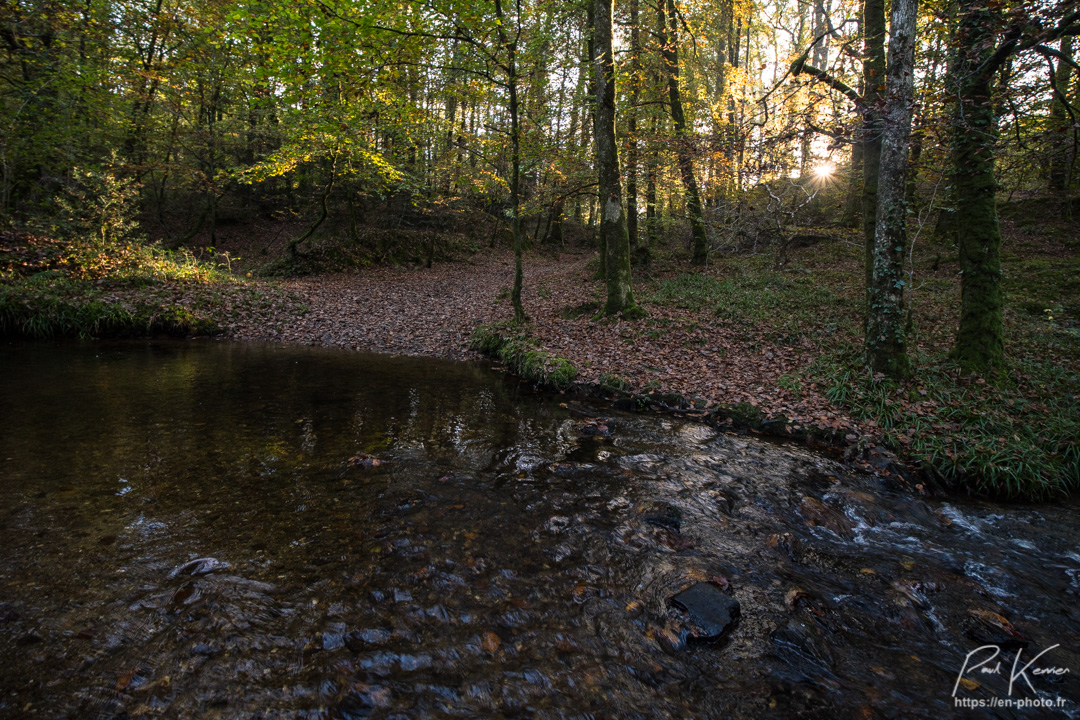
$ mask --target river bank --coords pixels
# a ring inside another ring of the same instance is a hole
[[[365,268],[353,273],[285,280],[282,287],[311,311],[295,323],[277,323],[274,329],[241,321],[228,329],[235,338],[332,346],[394,354],[473,359],[480,347],[497,360],[504,342],[514,342],[519,361],[511,369],[536,383],[610,398],[626,408],[664,410],[707,418],[720,425],[828,446],[867,470],[889,473],[908,489],[927,493],[934,485],[1005,498],[1045,499],[1080,488],[1080,450],[1075,443],[1080,392],[1080,344],[1063,311],[1034,313],[1031,308],[1068,302],[1068,260],[1058,259],[1060,269],[1028,258],[1012,258],[1006,317],[1010,368],[987,378],[961,374],[947,359],[956,322],[958,282],[954,267],[938,253],[918,260],[923,280],[912,295],[915,379],[898,385],[864,371],[861,362],[861,248],[853,237],[839,231],[815,245],[792,251],[788,263],[777,270],[772,254],[721,256],[703,271],[689,266],[676,249],[635,270],[636,293],[648,316],[638,322],[596,317],[604,289],[595,276],[598,259],[594,251],[526,256],[524,304],[531,321],[524,327],[509,327],[512,257],[506,250],[480,253],[461,263]],[[1031,236],[1029,253],[1040,253],[1039,236]],[[544,368],[558,368],[558,379]]]
[[[647,316],[636,322],[596,317],[603,291],[594,250],[526,255],[524,303],[531,322],[521,327],[509,326],[513,258],[504,248],[481,251],[455,263],[369,266],[345,273],[276,280],[253,280],[220,249],[212,272],[189,259],[133,252],[114,268],[59,276],[63,263],[41,263],[31,274],[18,268],[45,252],[13,254],[1,291],[6,334],[13,335],[12,307],[25,328],[56,326],[57,334],[215,334],[243,340],[337,347],[390,354],[467,360],[500,355],[529,381],[611,399],[621,407],[696,416],[722,427],[764,433],[827,446],[868,470],[891,474],[907,489],[928,493],[936,484],[981,495],[1038,500],[1069,494],[1080,486],[1080,337],[1071,318],[1076,315],[1075,258],[1054,254],[1053,237],[1012,228],[1012,242],[1026,251],[1006,259],[1007,370],[987,378],[960,374],[946,359],[956,321],[958,283],[954,260],[932,246],[914,259],[920,282],[912,292],[912,350],[917,369],[914,380],[896,385],[864,371],[861,361],[861,248],[853,234],[838,230],[791,252],[780,267],[771,253],[718,256],[705,269],[689,267],[679,247],[659,248],[649,264],[635,268],[635,289]],[[122,319],[114,333],[109,325],[68,326],[97,313]]]

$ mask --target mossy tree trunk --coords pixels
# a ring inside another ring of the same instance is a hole
[[[679,85],[678,24],[674,0],[666,0],[666,13],[664,0],[659,0],[657,30],[668,80],[668,90],[670,110],[676,141],[676,150],[679,169],[685,192],[687,212],[691,224],[692,238],[692,261],[696,264],[705,264],[708,256],[708,244],[699,190],[693,170],[693,155],[691,146],[692,132],[687,126]]]
[[[904,301],[903,257],[907,242],[907,205],[906,200],[908,155],[911,131],[912,105],[914,101],[914,60],[917,0],[893,0],[890,28],[890,42],[886,96],[889,102],[881,114],[882,124],[880,167],[877,189],[874,247],[865,343],[866,362],[873,370],[894,378],[905,378],[911,371],[906,349]]]
[[[952,124],[953,199],[956,205],[955,232],[961,269],[961,316],[951,356],[966,370],[982,371],[1004,364],[1000,252],[1001,238],[996,209],[995,148],[998,132],[991,92],[992,69],[988,63],[994,52],[993,34],[998,13],[981,0],[962,0],[962,14],[958,34],[958,56],[952,65],[953,75],[948,86],[957,98]]]
[[[595,145],[599,190],[600,230],[604,251],[607,298],[603,311],[606,316],[621,313],[627,316],[639,316],[641,312],[635,301],[632,289],[629,242],[623,209],[621,179],[615,132],[615,80],[612,44],[613,9],[611,0],[594,0],[592,16],[593,24],[593,66],[595,97]]]
[[[878,184],[882,146],[882,119],[879,107],[885,90],[886,78],[885,33],[885,0],[863,0],[863,25],[864,45],[863,78],[864,119],[862,133],[862,167],[863,171],[862,212],[865,250],[865,269],[868,298],[873,274]]]

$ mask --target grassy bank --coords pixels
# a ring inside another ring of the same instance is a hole
[[[705,322],[718,322],[738,329],[751,343],[796,355],[799,368],[776,376],[774,389],[790,402],[819,403],[850,418],[856,431],[845,436],[854,446],[884,445],[918,470],[917,474],[975,494],[1016,499],[1045,499],[1080,492],[1080,248],[1074,229],[1049,227],[1037,235],[1016,226],[1006,228],[1006,252],[1003,258],[1007,367],[984,377],[965,375],[947,359],[958,317],[959,279],[951,247],[927,243],[916,247],[911,304],[912,354],[917,370],[910,382],[894,383],[866,371],[861,359],[861,248],[856,237],[800,250],[786,269],[777,272],[769,255],[721,257],[706,274],[662,269],[648,285],[647,305],[685,308]]]
[[[0,236],[0,335],[7,337],[49,338],[56,337],[137,337],[162,333],[183,336],[220,334],[242,318],[254,317],[272,323],[284,307],[294,314],[298,304],[273,287],[254,283],[230,274],[228,257],[200,259],[185,251],[173,252],[137,242],[115,243],[67,242],[24,234],[6,233]]]

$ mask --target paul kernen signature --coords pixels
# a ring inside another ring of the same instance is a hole
[[[952,692],[954,698],[962,681],[968,673],[978,673],[978,675],[1002,675],[1001,648],[997,645],[985,645],[968,652]],[[1070,669],[1056,666],[1032,667],[1043,655],[1061,646],[1056,644],[1043,650],[1020,668],[1023,648],[1018,649],[1012,663],[1009,679],[1008,696],[1012,696],[1013,688],[1017,681],[1023,679],[1032,693],[1036,692],[1029,675],[1038,677],[1051,676],[1060,676],[1070,673]],[[979,662],[971,664],[973,656],[977,656],[981,653],[986,656],[982,658],[975,657]],[[995,660],[999,660],[995,664],[991,665]]]

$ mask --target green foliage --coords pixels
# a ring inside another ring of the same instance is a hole
[[[783,273],[760,268],[748,270],[738,275],[721,280],[705,274],[687,274],[661,281],[652,295],[648,296],[649,302],[694,310],[713,308],[716,316],[730,322],[746,325],[769,323],[775,333],[789,336],[836,331],[836,322],[849,322],[841,319],[852,304],[846,297],[837,293],[821,277],[826,271]],[[758,259],[747,258],[747,265]]]
[[[1024,378],[1024,384],[998,388],[977,377],[966,376],[940,358],[921,358],[918,378],[899,384],[863,369],[859,353],[853,349],[820,357],[811,371],[812,379],[823,387],[826,398],[882,430],[882,440],[904,456],[929,463],[953,486],[976,494],[1038,501],[1080,491],[1080,377],[1028,361],[1014,368],[1010,376]]]
[[[28,337],[40,339],[56,337],[101,337],[144,336],[160,333],[183,336],[216,334],[219,328],[214,320],[178,304],[157,304],[146,298],[123,303],[113,302],[101,295],[95,286],[84,281],[51,278],[44,282],[33,277],[23,282],[0,285],[0,337]]]
[[[142,240],[136,234],[138,223],[134,217],[137,211],[139,186],[134,180],[118,178],[113,171],[80,168],[76,167],[72,171],[64,193],[55,199],[60,212],[54,229],[60,237],[77,239],[92,243],[102,249],[114,244]],[[116,165],[116,157],[114,152],[111,165]]]
[[[471,348],[501,361],[514,373],[535,384],[563,390],[571,385],[577,374],[576,370],[570,362],[540,349],[521,326],[507,321],[477,326],[471,338]]]
[[[632,391],[632,386],[629,380],[624,377],[614,373],[605,373],[601,375],[599,383],[603,390],[625,393]]]

